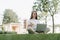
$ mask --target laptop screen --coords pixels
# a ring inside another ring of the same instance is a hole
[[[46,31],[46,26],[48,25],[44,24],[37,24],[36,32],[37,31]]]

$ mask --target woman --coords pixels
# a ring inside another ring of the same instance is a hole
[[[31,17],[29,21],[27,23],[26,19],[24,23],[25,23],[25,28],[27,28],[28,32],[31,34],[37,34],[37,32],[40,33],[44,33],[44,31],[38,31],[40,32],[37,31],[36,33],[37,24],[40,24],[39,20],[37,18],[37,12],[36,11],[32,11]],[[50,29],[48,28],[46,28],[46,32],[50,31]]]
[[[28,32],[32,34],[35,33],[37,33],[36,30],[37,25],[39,22],[37,18],[37,12],[36,11],[32,11],[31,17],[29,21],[28,20],[28,25],[27,29],[28,27]]]

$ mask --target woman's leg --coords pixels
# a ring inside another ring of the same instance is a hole
[[[31,28],[28,29],[29,34],[39,34]]]
[[[28,30],[29,34],[36,34],[30,29]]]

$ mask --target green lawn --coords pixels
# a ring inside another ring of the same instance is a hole
[[[60,34],[0,34],[0,40],[60,40]]]

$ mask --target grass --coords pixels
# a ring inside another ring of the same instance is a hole
[[[60,40],[60,34],[0,34],[0,40]]]

